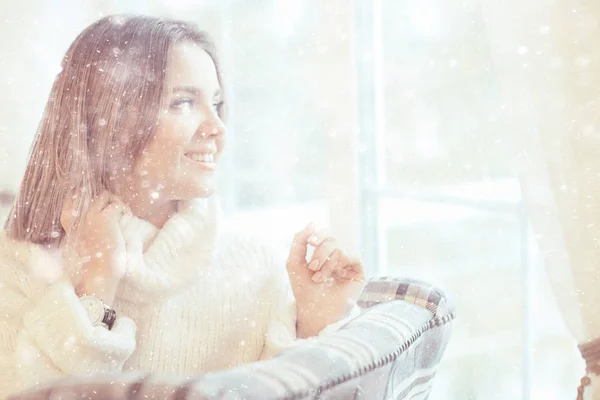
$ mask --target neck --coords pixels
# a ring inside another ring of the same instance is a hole
[[[131,203],[130,205],[132,213],[139,218],[149,222],[158,228],[161,229],[165,224],[177,211],[177,205],[178,201],[174,200],[169,200],[169,201],[158,203],[154,202],[150,202],[147,204]]]

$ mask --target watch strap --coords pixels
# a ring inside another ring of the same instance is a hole
[[[112,309],[105,306],[105,312],[102,321],[107,327],[110,331],[111,330],[113,326],[116,319],[116,312]]]

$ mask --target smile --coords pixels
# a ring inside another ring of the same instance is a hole
[[[214,159],[214,153],[187,153],[183,156],[189,160],[193,161],[193,164],[198,166],[202,169],[206,171],[212,171],[216,170],[216,163]]]
[[[214,163],[214,153],[186,153],[185,156],[190,159],[197,162],[210,163]]]

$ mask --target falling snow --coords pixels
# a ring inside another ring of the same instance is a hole
[[[245,243],[239,257],[227,253],[226,239],[214,236],[216,214],[287,251],[292,235],[311,218],[331,226],[340,239],[361,248],[370,272],[447,284],[461,313],[452,335],[453,363],[440,365],[434,383],[439,398],[458,399],[464,392],[483,399],[492,392],[499,398],[512,398],[525,386],[530,398],[559,399],[570,397],[584,367],[576,348],[584,332],[596,336],[599,274],[597,265],[600,221],[596,221],[599,169],[598,98],[597,42],[600,8],[593,2],[575,9],[567,2],[550,2],[544,12],[532,12],[524,2],[505,7],[494,1],[338,2],[335,7],[323,2],[226,2],[218,9],[188,1],[144,1],[144,8],[189,18],[218,35],[228,116],[224,158],[217,166],[215,190],[224,210],[186,209],[211,182],[191,170],[179,171],[181,150],[205,146],[221,130],[221,122],[204,120],[201,95],[178,113],[167,106],[140,123],[149,113],[136,99],[176,67],[154,70],[158,49],[149,54],[137,37],[126,41],[117,35],[59,63],[84,15],[107,15],[117,10],[138,11],[139,5],[67,4],[63,11],[37,1],[26,7],[8,2],[0,7],[5,27],[0,74],[4,100],[0,123],[0,222],[45,216],[48,228],[35,251],[24,251],[16,245],[4,246],[24,270],[15,270],[0,256],[0,317],[20,322],[29,309],[8,312],[24,303],[33,310],[47,288],[70,278],[103,286],[109,278],[88,276],[113,249],[123,247],[122,268],[105,268],[120,284],[118,316],[135,320],[138,338],[155,334],[147,352],[134,352],[137,337],[124,328],[116,334],[90,325],[88,319],[73,320],[62,305],[50,309],[47,322],[59,321],[67,331],[52,349],[36,349],[48,336],[25,342],[27,336],[9,337],[20,346],[20,363],[32,365],[67,353],[79,361],[81,347],[96,350],[110,341],[111,354],[105,365],[115,369],[126,362],[118,353],[132,355],[131,365],[163,365],[165,370],[198,373],[211,361],[220,367],[234,367],[231,348],[258,353],[275,299],[258,297],[276,287],[273,271],[260,270],[268,257]],[[75,209],[53,214],[73,186],[86,200],[106,186],[137,206],[119,211],[112,221],[106,207]],[[54,257],[72,237],[63,220],[85,218],[73,257]],[[20,186],[34,136],[48,147],[30,152],[42,173]],[[50,137],[35,133],[53,84],[65,91],[50,95],[47,126],[58,125]],[[163,206],[178,196],[189,196],[172,207],[184,220],[159,221]],[[18,214],[9,216],[14,197],[27,186],[44,201],[30,195],[17,205]],[[110,99],[77,86],[91,79]],[[5,321],[0,318],[0,359],[5,359]],[[118,30],[131,20],[115,15],[107,25]],[[24,226],[21,232],[34,236],[41,222]],[[202,68],[196,65],[176,75],[192,77]],[[533,356],[526,346],[543,338]],[[151,64],[126,65],[134,59],[152,60]],[[315,314],[325,301],[308,307]],[[69,108],[59,116],[53,112],[67,104]],[[330,349],[323,353],[334,361],[336,353]],[[112,94],[115,81],[125,88]],[[72,70],[77,66],[84,71],[77,78]],[[358,353],[349,363],[358,368]],[[141,155],[145,164],[130,162]],[[94,216],[96,227],[85,225]],[[152,150],[135,148],[141,142]],[[19,297],[4,301],[14,291]]]

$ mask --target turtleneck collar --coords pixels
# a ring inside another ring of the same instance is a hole
[[[145,299],[154,299],[176,293],[196,282],[205,267],[212,264],[216,240],[221,220],[221,212],[218,196],[214,195],[209,198],[179,202],[177,213],[170,218],[161,229],[144,220],[128,215],[124,216],[120,222],[127,249],[127,272],[121,283],[117,297],[131,301],[139,301]]]

